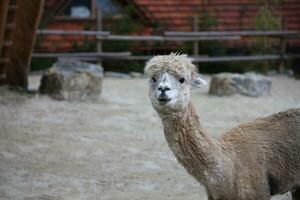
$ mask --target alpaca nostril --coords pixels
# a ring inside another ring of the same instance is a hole
[[[170,88],[168,87],[159,87],[158,90],[159,90],[163,93],[170,90]]]

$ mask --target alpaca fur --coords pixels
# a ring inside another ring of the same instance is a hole
[[[270,200],[272,195],[284,193],[290,191],[292,192],[293,200],[300,200],[300,108],[292,109],[269,116],[270,117],[261,118],[249,123],[244,123],[230,130],[217,140],[210,137],[202,127],[200,123],[194,107],[190,100],[190,86],[192,82],[198,79],[195,67],[186,55],[171,54],[163,56],[157,56],[149,60],[145,68],[145,72],[150,78],[150,96],[152,104],[162,120],[164,128],[164,134],[170,148],[173,152],[180,164],[182,164],[189,174],[195,177],[199,182],[205,186],[209,200]],[[182,83],[178,81],[182,76],[186,80]],[[169,88],[162,92],[162,87]],[[159,101],[160,98],[166,101]]]

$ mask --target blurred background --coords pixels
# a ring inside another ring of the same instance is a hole
[[[285,73],[292,70],[298,74],[296,65],[299,65],[299,50],[300,42],[298,32],[300,28],[299,1],[295,0],[210,1],[202,0],[176,1],[167,0],[157,1],[131,0],[68,0],[62,1],[46,0],[41,6],[38,2],[31,8],[27,4],[27,12],[32,9],[31,19],[26,19],[35,25],[31,37],[22,35],[16,36],[17,33],[21,33],[24,28],[13,28],[17,23],[24,24],[21,15],[15,14],[18,1],[3,1],[1,42],[3,42],[1,68],[3,78],[10,72],[4,72],[6,63],[9,58],[11,49],[27,46],[33,54],[27,55],[32,59],[31,63],[26,63],[26,68],[36,71],[50,68],[58,58],[75,58],[86,61],[102,63],[105,71],[132,72],[142,72],[145,60],[149,59],[153,55],[169,53],[173,51],[191,55],[200,67],[200,71],[204,73],[257,71],[265,74],[270,71]],[[28,40],[28,45],[24,44],[16,46],[19,41]],[[5,25],[11,26],[5,30]]]
[[[108,70],[128,72],[133,71],[142,72],[145,59],[152,55],[168,53],[174,51],[202,57],[223,56],[218,61],[211,59],[198,59],[201,64],[201,71],[205,73],[214,73],[223,71],[242,72],[253,70],[265,73],[270,70],[278,70],[280,64],[276,58],[264,57],[255,58],[250,62],[240,62],[251,58],[241,58],[234,62],[230,62],[230,56],[272,55],[286,53],[296,53],[300,45],[299,39],[291,38],[292,34],[283,31],[298,31],[300,27],[299,1],[285,0],[214,1],[203,0],[175,1],[164,0],[160,1],[127,0],[123,1],[113,0],[105,0],[63,1],[47,0],[43,17],[40,27],[42,29],[87,30],[109,31],[112,37],[95,37],[79,35],[46,35],[42,34],[38,36],[35,52],[96,52],[100,50],[96,43],[101,43],[101,52],[129,52],[133,54],[120,62],[113,59],[105,59],[103,67]],[[33,70],[52,65],[53,59],[42,59],[34,59],[32,65]],[[190,32],[193,31],[214,31],[218,33],[207,34],[182,34],[178,32]],[[164,38],[146,37],[134,38],[136,37],[121,38],[117,35],[156,36]],[[269,31],[271,32],[259,34],[251,31]],[[289,70],[292,66],[290,59],[286,64]],[[272,34],[271,31],[281,31],[276,34]],[[282,38],[289,38],[283,43]],[[177,32],[171,34],[167,32]],[[224,56],[229,56],[227,60]]]
[[[153,56],[173,52],[188,54],[198,68],[201,76],[208,82],[208,86],[196,89],[192,88],[192,98],[203,125],[211,137],[217,138],[233,126],[291,108],[300,108],[300,61],[299,57],[300,41],[300,0],[295,0],[26,0],[0,0],[0,200],[28,200],[121,199],[172,199],[203,200],[207,198],[204,188],[184,171],[178,163],[166,144],[160,119],[152,107],[148,95],[147,77],[143,74],[144,63]],[[275,200],[291,200],[290,193],[271,198]]]

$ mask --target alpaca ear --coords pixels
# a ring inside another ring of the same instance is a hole
[[[203,79],[199,77],[201,76],[197,75],[196,77],[192,79],[191,84],[191,85],[195,87],[200,87],[208,85],[207,84],[207,82]]]

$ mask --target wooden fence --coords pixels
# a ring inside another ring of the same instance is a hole
[[[47,34],[54,35],[52,34],[69,35],[91,35],[96,37],[97,41],[97,53],[48,53],[44,54],[40,53],[34,53],[32,57],[53,57],[57,58],[64,57],[88,61],[96,61],[100,62],[105,59],[114,60],[148,60],[153,55],[133,55],[129,52],[114,53],[112,52],[107,53],[102,51],[102,41],[145,41],[168,42],[193,42],[193,57],[192,55],[193,62],[199,63],[204,62],[250,61],[273,60],[279,60],[280,69],[284,69],[285,60],[292,57],[286,53],[286,43],[288,39],[299,37],[300,33],[296,31],[228,31],[218,32],[214,31],[208,32],[198,32],[198,17],[193,17],[193,32],[178,32],[166,31],[163,35],[155,36],[143,35],[145,36],[135,35],[114,35],[102,30],[102,13],[100,9],[97,10],[97,31],[75,31],[53,30],[39,30],[37,34]],[[273,38],[280,40],[280,47],[277,54],[273,55],[260,55],[238,56],[232,56],[212,57],[205,55],[199,55],[199,43],[202,41],[213,41],[236,40],[240,40],[244,37],[256,37],[261,36]]]
[[[164,35],[156,36],[120,35],[113,35],[108,32],[98,31],[74,31],[52,30],[39,30],[37,34],[47,34],[54,35],[52,34],[73,35],[92,35],[96,37],[98,41],[98,46],[101,46],[103,41],[151,41],[164,42],[168,41],[181,42],[193,42],[195,47],[201,41],[218,40],[240,40],[244,37],[256,37],[261,36],[273,38],[280,40],[280,46],[278,54],[270,55],[225,56],[216,57],[212,57],[205,55],[204,56],[198,55],[198,49],[194,47],[194,50],[192,58],[194,62],[198,63],[205,62],[217,62],[250,61],[275,60],[279,60],[281,69],[282,67],[283,69],[285,60],[292,58],[293,56],[286,54],[286,42],[290,39],[299,38],[300,33],[296,31],[241,31],[219,32],[211,31],[213,32],[165,32]],[[102,48],[97,48],[98,52],[94,53],[34,53],[32,57],[39,58],[43,57],[64,58],[71,58],[88,61],[97,61],[106,59],[113,60],[144,60],[149,59],[152,55],[145,55],[141,56],[133,55],[129,52],[120,52],[116,53],[112,52],[102,52]]]

